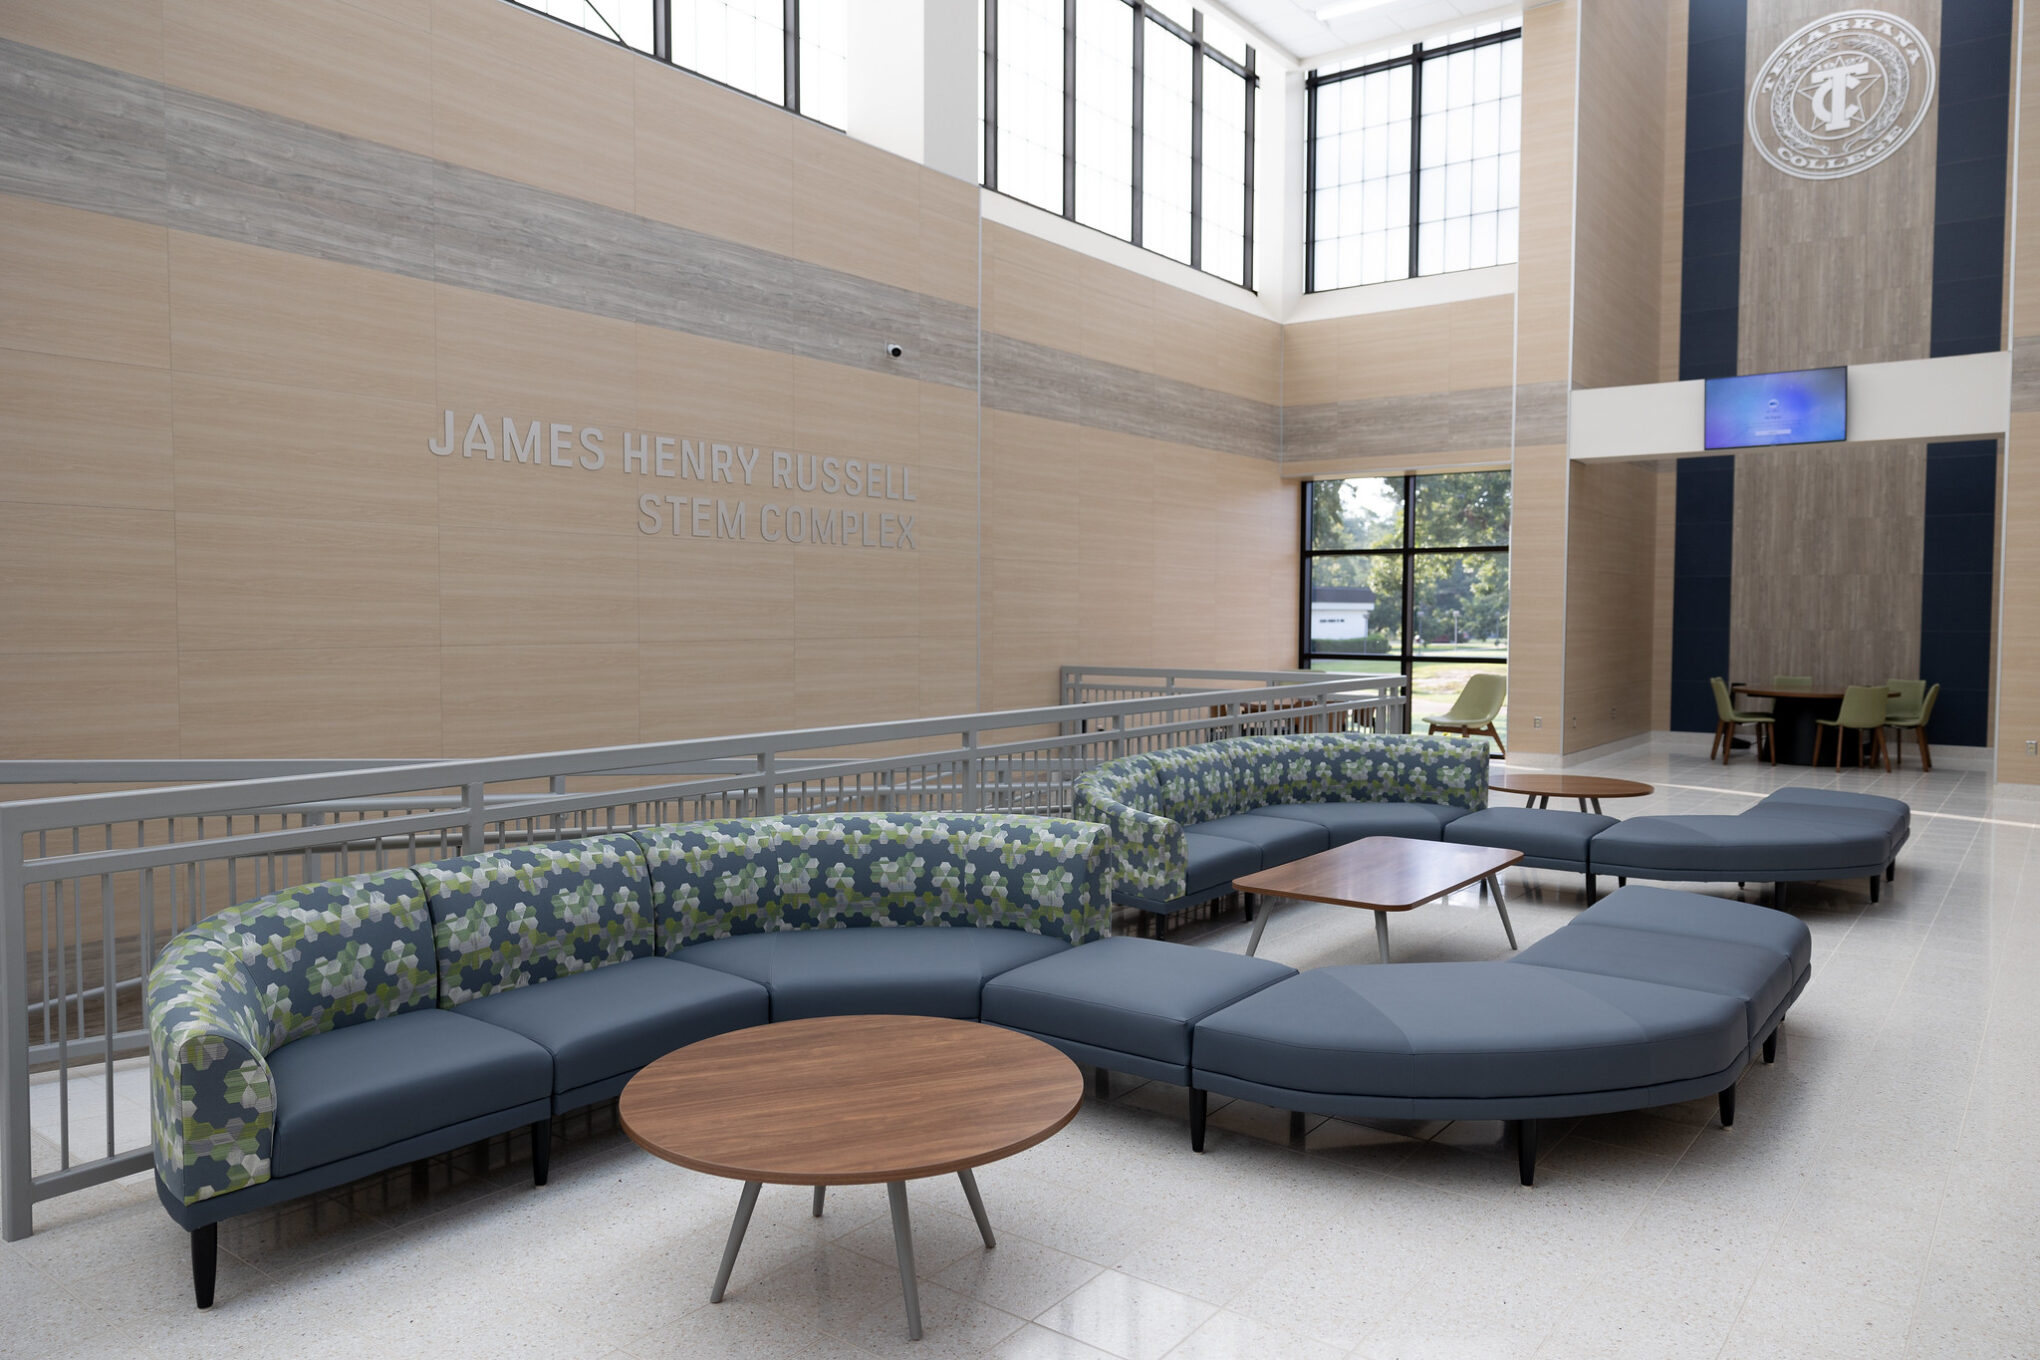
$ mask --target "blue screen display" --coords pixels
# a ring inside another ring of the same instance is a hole
[[[1705,380],[1705,448],[1712,449],[1841,441],[1847,438],[1847,369],[1838,367]]]

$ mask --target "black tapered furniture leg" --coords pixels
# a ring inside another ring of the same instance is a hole
[[[1251,922],[1255,919],[1256,909],[1256,894],[1243,892],[1239,894],[1242,904],[1245,921]]]
[[[192,1272],[196,1305],[201,1310],[210,1308],[214,1303],[217,1272],[218,1246],[218,1224],[214,1223],[191,1231],[190,1236]]]
[[[1300,1143],[1304,1140],[1306,1131],[1304,1113],[1300,1111],[1290,1111],[1289,1116],[1289,1138],[1292,1143]]]
[[[1725,1129],[1733,1126],[1735,1109],[1736,1085],[1732,1083],[1718,1094],[1720,1122]]]
[[[1204,1151],[1207,1109],[1207,1093],[1201,1089],[1190,1088],[1188,1092],[1188,1102],[1191,1130],[1192,1151],[1200,1153]]]
[[[1102,1067],[1096,1067],[1093,1072],[1093,1093],[1100,1100],[1109,1099],[1110,1085],[1108,1070]]]
[[[1782,1026],[1774,1029],[1766,1038],[1762,1047],[1762,1061],[1767,1064],[1774,1064],[1776,1060],[1780,1034]]]
[[[1871,902],[1876,905],[1880,900],[1880,891],[1881,885],[1879,876],[1873,875],[1868,878]]]
[[[1592,906],[1597,900],[1597,876],[1591,873],[1585,875],[1585,898],[1587,903]]]
[[[544,1186],[548,1183],[552,1133],[550,1119],[543,1119],[531,1125],[533,1169],[533,1182],[535,1186]]]
[[[1533,1185],[1537,1151],[1537,1135],[1538,1121],[1533,1118],[1509,1122],[1514,1133],[1518,1148],[1519,1170],[1521,1184],[1527,1187]]]
[[[1895,859],[1887,864],[1884,876],[1886,883],[1895,881]]]

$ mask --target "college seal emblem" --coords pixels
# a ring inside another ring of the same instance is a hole
[[[1833,13],[1799,29],[1778,46],[1758,70],[1751,84],[1747,116],[1750,135],[1763,158],[1785,174],[1807,179],[1834,179],[1865,171],[1892,154],[1917,129],[1927,111],[1935,89],[1934,57],[1922,34],[1907,21],[1879,10],[1852,10]]]

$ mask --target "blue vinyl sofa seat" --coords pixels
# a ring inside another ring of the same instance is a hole
[[[1436,840],[1454,819],[1487,806],[1487,745],[1463,739],[1362,733],[1242,737],[1121,757],[1079,775],[1073,787],[1074,815],[1111,827],[1115,900],[1156,915],[1171,913],[1228,893],[1234,878],[1369,836],[1394,835]]]
[[[159,1199],[193,1238],[194,1283],[201,1307],[210,1305],[219,1220],[529,1126],[535,1182],[544,1183],[552,1117],[614,1096],[645,1063],[699,1038],[792,1015],[914,1008],[975,1017],[984,980],[1105,933],[1110,905],[1103,826],[1063,819],[985,814],[866,814],[729,820],[515,848],[291,888],[209,917],[171,938],[148,978],[153,1141]]]
[[[1734,1083],[1755,1055],[1772,1058],[1777,1027],[1810,977],[1810,933],[1796,918],[1753,905],[1652,888],[1624,888],[1516,957],[1487,963],[1322,967],[1271,984],[1197,1022],[1192,1049],[1193,1141],[1203,1092],[1214,1091],[1294,1110],[1354,1117],[1501,1119],[1518,1124],[1523,1183],[1532,1180],[1536,1119],[1599,1113],[1719,1095],[1723,1124],[1732,1122]]]
[[[1444,841],[1516,850],[1523,854],[1521,866],[1585,873],[1590,870],[1590,846],[1601,833],[1619,824],[1617,818],[1591,813],[1521,807],[1491,807],[1459,818],[1444,828]]]
[[[1910,807],[1900,800],[1826,789],[1792,787],[1777,790],[1737,815],[1634,816],[1596,835],[1590,846],[1589,898],[1596,874],[1671,881],[1767,881],[1776,884],[1861,877],[1869,880],[1872,902],[1879,899],[1879,883],[1895,877],[1897,853],[1910,837]]]

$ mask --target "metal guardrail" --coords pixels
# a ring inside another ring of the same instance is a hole
[[[1297,685],[1323,681],[1330,672],[1303,670],[1272,671],[1149,667],[1096,667],[1065,665],[1060,668],[1059,691],[1063,704],[1099,702],[1217,690]]]
[[[32,1233],[34,1204],[149,1168],[146,1073],[135,1068],[148,1046],[142,991],[151,963],[169,935],[222,908],[287,886],[508,845],[608,833],[671,822],[788,812],[993,810],[1067,814],[1072,782],[1081,771],[1124,754],[1259,732],[1402,730],[1409,700],[1406,676],[1168,671],[1164,680],[1232,682],[1042,708],[528,755],[374,765],[355,761],[0,761],[0,785],[143,783],[198,777],[209,782],[0,802],[0,1236],[11,1242]],[[1141,672],[1066,667],[1064,689],[1142,678]],[[39,1154],[37,1124],[53,1130]]]

